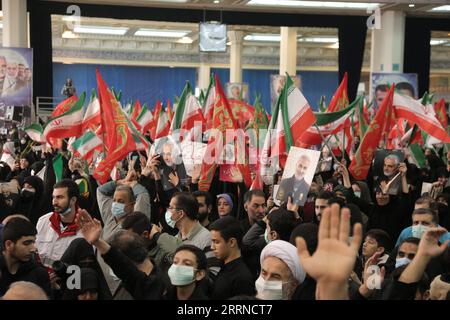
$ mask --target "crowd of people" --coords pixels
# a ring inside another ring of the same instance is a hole
[[[248,190],[244,182],[221,182],[217,171],[209,191],[198,191],[199,171],[182,184],[176,172],[169,177],[171,189],[164,188],[161,177],[168,174],[162,169],[161,162],[171,163],[170,159],[135,152],[124,160],[118,168],[118,178],[100,186],[92,176],[88,164],[66,152],[63,161],[62,179],[58,179],[52,163],[57,151],[50,149],[37,151],[26,147],[28,141],[18,144],[4,140],[0,165],[0,295],[4,300],[27,299],[81,300],[213,300],[236,299],[304,300],[344,299],[359,300],[450,300],[450,214],[450,152],[446,153],[447,164],[431,150],[426,151],[427,165],[420,169],[407,158],[402,162],[395,156],[387,156],[383,163],[383,173],[376,176],[372,169],[365,181],[355,181],[348,172],[346,154],[331,155],[324,145],[321,160],[331,162],[331,166],[321,166],[307,190],[306,202],[300,207],[289,195],[286,201],[276,202],[272,184],[264,184],[263,189]],[[277,184],[282,175],[279,171],[276,176],[262,179]],[[422,194],[422,183],[432,183],[431,191]],[[392,193],[393,179],[399,180],[399,187]],[[289,186],[286,182],[283,186],[289,194]]]

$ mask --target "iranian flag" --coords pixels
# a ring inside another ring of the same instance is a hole
[[[370,167],[376,150],[380,140],[386,130],[387,123],[391,119],[394,90],[394,84],[388,93],[385,97],[376,115],[370,124],[365,135],[361,141],[358,149],[350,165],[349,170],[353,177],[357,180],[362,180],[366,179]]]
[[[150,130],[151,127],[154,120],[152,112],[149,110],[146,104],[144,104],[144,105],[141,112],[137,118],[136,120],[140,128],[140,132],[143,134]]]
[[[47,141],[46,140],[43,134],[43,130],[42,126],[38,123],[34,123],[24,129],[26,133],[30,138],[32,140],[39,143],[44,143]]]
[[[44,129],[43,135],[47,141],[52,138],[62,139],[75,136],[76,137],[81,136],[82,132],[83,106],[85,99],[86,95],[84,91],[83,93],[79,98],[76,103],[71,109],[57,117],[50,120],[47,124]]]
[[[441,142],[450,143],[450,137],[442,126],[442,125],[436,117],[433,108],[424,107],[420,102],[408,96],[405,96],[394,92],[393,103],[396,117],[406,119],[414,123],[429,135],[435,138]]]
[[[276,107],[269,126],[269,133],[267,134],[262,153],[262,157],[267,164],[267,157],[273,157],[278,156],[281,167],[284,168],[286,158],[291,146],[301,146],[301,137],[306,130],[316,122],[316,118],[307,101],[301,92],[294,84],[290,76],[286,73],[286,83],[278,99]]]
[[[127,118],[122,109],[119,103],[111,92],[102,78],[98,68],[96,72],[98,87],[100,105],[102,117],[102,124],[101,126],[105,135],[104,142],[107,152],[106,157],[99,164],[95,170],[94,174],[94,178],[103,184],[107,182],[110,176],[111,171],[116,163],[126,157],[128,153],[136,149],[136,145],[129,129]]]
[[[100,151],[102,150],[103,142],[96,134],[89,130],[87,130],[82,136],[75,140],[72,144],[72,148],[75,156],[86,160],[91,161],[96,150]]]
[[[201,106],[197,99],[194,95],[191,87],[189,82],[187,82],[181,96],[173,117],[170,128],[170,134],[174,133],[176,130],[180,130],[180,138],[184,137],[187,132],[189,132],[191,137],[195,139],[196,137],[200,136],[203,130],[205,121],[203,117],[202,110]],[[196,124],[200,126],[200,132],[192,132],[192,130]]]
[[[322,138],[320,134],[322,134],[324,138],[337,133],[344,129],[344,125],[345,125],[348,118],[352,113],[357,105],[359,104],[362,97],[359,97],[349,106],[339,111],[333,112],[314,112],[316,119],[316,125],[319,127],[313,126],[309,127],[301,136],[299,146],[307,148],[313,145],[317,145],[322,143]]]
[[[157,117],[156,121],[156,125],[155,140],[164,137],[168,135],[170,130],[170,120],[168,114],[161,108]]]
[[[82,127],[84,133],[88,128],[94,130],[100,126],[101,122],[100,104],[94,89],[92,91],[90,101],[84,113]]]

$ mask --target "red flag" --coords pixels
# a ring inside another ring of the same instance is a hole
[[[130,119],[132,122],[136,127],[139,131],[141,128],[141,127],[137,121],[137,119],[140,114],[142,110],[142,107],[139,100],[136,100],[134,107],[131,114]]]
[[[231,99],[230,98],[229,103],[233,116],[236,120],[238,127],[243,129],[245,128],[247,123],[254,119],[254,116],[255,112],[254,107],[248,104],[243,101]]]
[[[386,124],[389,120],[393,111],[392,104],[393,106],[394,84],[384,99],[376,115],[370,124],[350,165],[349,170],[356,180],[362,180],[366,179],[370,167],[379,142],[386,130]]]
[[[160,114],[162,108],[162,104],[160,100],[158,100],[154,109],[153,121],[149,129],[150,133],[150,138],[154,141],[156,138],[156,134],[157,126],[159,118],[159,114]]]
[[[52,117],[54,118],[59,116],[65,113],[71,109],[74,106],[78,99],[77,96],[74,95],[66,99],[56,106],[54,110],[52,112]]]
[[[201,171],[201,175],[199,183],[199,190],[209,190],[214,174],[220,162],[221,162],[222,152],[224,148],[227,129],[235,131],[237,127],[236,122],[234,118],[229,104],[224,94],[218,78],[219,77],[215,76],[215,88],[216,94],[213,109],[212,130],[208,142],[207,150],[205,155],[208,159],[203,161]],[[237,167],[241,173],[247,186],[251,186],[251,179],[248,164],[242,164],[238,162]],[[235,155],[245,155],[245,147],[244,150],[236,150]],[[233,148],[237,148],[235,144]]]
[[[127,119],[121,108],[119,103],[111,92],[102,78],[98,68],[96,71],[98,87],[100,105],[102,117],[102,125],[104,137],[104,141],[107,152],[106,159],[102,160],[95,170],[94,177],[102,184],[108,181],[111,171],[118,160],[121,160],[130,152],[136,149],[136,145],[129,129]]]
[[[171,102],[169,98],[167,101],[167,112],[169,119],[170,122],[172,122],[174,114],[174,112],[172,112],[171,107]]]
[[[434,106],[435,111],[436,115],[437,118],[442,125],[444,129],[446,129],[448,125],[448,121],[446,109],[445,105],[445,101],[442,97]]]
[[[348,75],[346,71],[340,84],[332,98],[328,107],[327,112],[333,112],[341,110],[345,108],[349,105],[348,96],[347,91],[348,93]]]

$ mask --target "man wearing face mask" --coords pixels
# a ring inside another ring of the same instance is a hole
[[[150,204],[149,195],[146,189],[135,180],[131,180],[132,170],[130,170],[127,177],[123,180],[117,182],[113,181],[107,183],[101,186],[97,189],[97,200],[101,216],[104,226],[102,232],[102,239],[107,240],[111,238],[115,233],[121,229],[121,224],[125,217],[135,211],[139,211],[145,213],[150,219]],[[98,259],[113,296],[120,284],[120,279],[115,276],[108,265],[107,266],[99,254]]]
[[[413,237],[421,239],[423,235],[428,229],[433,228],[440,227],[439,223],[438,214],[430,208],[422,208],[418,209],[415,209],[412,214],[412,226],[408,227],[402,231],[397,241],[396,245],[398,245],[405,239],[409,237]],[[446,240],[450,240],[450,232],[446,232],[441,235],[439,239],[440,243],[444,243]]]
[[[165,215],[165,219],[168,226],[172,228],[177,228],[179,231],[176,236],[172,236],[167,233],[161,233],[161,229],[154,224],[152,228],[150,238],[155,240],[159,248],[167,255],[171,256],[180,245],[185,244],[194,245],[202,250],[208,250],[211,245],[211,239],[210,232],[199,223],[198,219],[198,204],[196,199],[190,194],[186,192],[180,192],[175,194],[171,199]]]
[[[38,220],[36,228],[37,230],[36,244],[42,264],[51,269],[54,262],[60,260],[62,256],[73,240],[82,236],[79,231],[75,223],[75,216],[78,210],[77,202],[79,195],[79,189],[75,182],[71,180],[65,179],[55,184],[52,197],[52,202],[54,211],[44,215]]]
[[[261,272],[260,276],[255,283],[257,293],[256,297],[263,300],[290,300],[297,287],[305,280],[306,274],[300,263],[296,247],[288,242],[281,240],[275,240],[268,244],[261,253],[260,261],[261,265]]]

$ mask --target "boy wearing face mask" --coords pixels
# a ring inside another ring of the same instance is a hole
[[[407,228],[402,231],[397,241],[397,246],[405,239],[409,237],[413,237],[421,239],[424,233],[430,228],[439,227],[439,220],[437,212],[429,208],[420,208],[414,210],[412,214],[412,226]],[[440,236],[439,241],[443,244],[446,240],[450,240],[450,232],[446,232]]]
[[[259,277],[255,282],[257,293],[256,298],[264,300],[290,300],[296,289],[305,279],[306,273],[301,266],[296,247],[290,243],[282,240],[276,240],[271,242],[265,247],[261,253],[260,261],[261,265],[261,272]]]
[[[169,268],[168,273],[172,287],[169,287],[166,296],[167,300],[208,300],[208,298],[200,285],[200,284],[205,277],[207,272],[207,261],[205,253],[202,250],[195,246],[189,245],[182,245],[176,250],[172,266]]]

